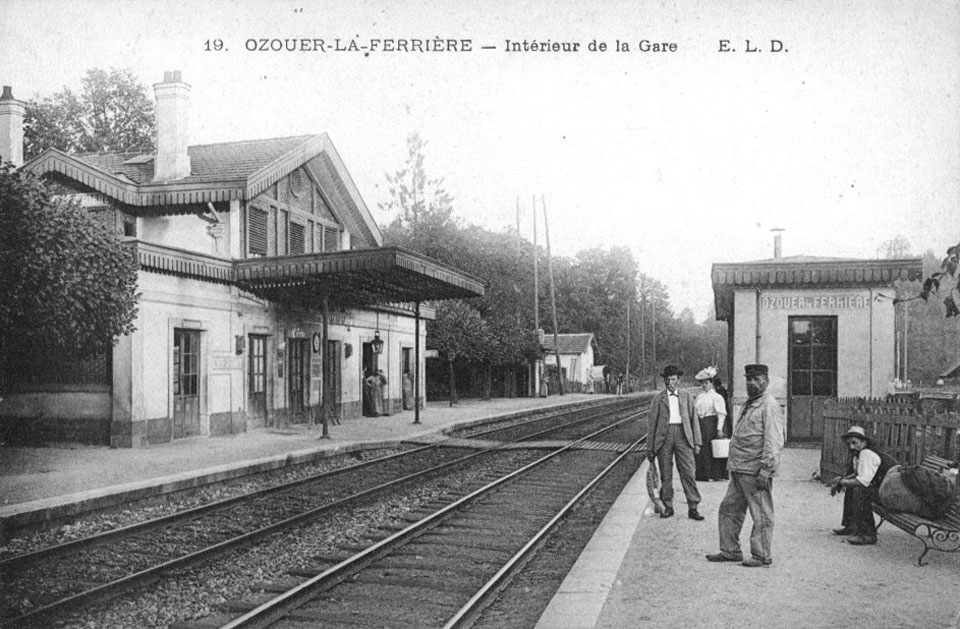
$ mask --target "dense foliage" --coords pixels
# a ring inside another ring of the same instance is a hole
[[[90,69],[82,80],[79,93],[67,88],[43,98],[27,101],[24,122],[24,158],[30,159],[49,147],[69,152],[150,152],[154,150],[155,132],[155,120],[153,100],[144,85],[139,82],[131,70],[111,68],[110,70]]]
[[[125,249],[114,231],[101,225],[85,210],[72,203],[53,199],[41,181],[30,173],[15,171],[9,163],[0,166],[0,324],[0,353],[26,348],[33,353],[58,351],[77,356],[89,355],[107,349],[119,336],[132,332],[137,309],[136,265],[129,250]]]
[[[552,331],[546,251],[518,235],[513,227],[499,232],[461,223],[454,214],[454,199],[440,179],[426,176],[425,143],[416,133],[409,138],[406,164],[393,174],[387,174],[391,198],[379,207],[395,215],[391,223],[384,228],[384,242],[416,250],[488,280],[486,296],[464,302],[445,302],[437,305],[437,320],[428,323],[428,346],[461,365],[524,366],[542,355],[536,331],[537,322],[549,337]],[[641,272],[632,252],[626,247],[594,247],[569,258],[555,256],[553,261],[556,289],[558,333],[595,333],[596,365],[605,365],[611,374],[629,372],[636,383],[641,378],[647,386],[654,386],[659,367],[671,361],[683,364],[688,372],[725,360],[726,324],[716,322],[696,323],[689,311],[674,316],[665,285]],[[535,323],[533,308],[534,281],[533,262],[536,255],[539,267],[540,311]]]

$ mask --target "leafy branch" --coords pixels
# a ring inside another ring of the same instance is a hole
[[[941,270],[933,273],[924,282],[920,294],[911,297],[894,299],[895,304],[921,299],[927,302],[930,296],[938,294],[943,278],[957,279],[957,271],[960,264],[960,243],[947,249],[947,254],[941,264]],[[960,316],[960,308],[958,308],[957,297],[960,292],[960,280],[956,285],[951,287],[949,293],[943,302],[946,308],[946,317]]]

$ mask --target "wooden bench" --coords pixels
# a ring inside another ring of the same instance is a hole
[[[881,519],[878,527],[887,521],[922,541],[925,548],[918,558],[918,566],[924,565],[922,560],[929,550],[933,549],[945,552],[960,552],[960,500],[956,500],[943,517],[935,520],[930,520],[918,515],[887,510],[879,503],[873,504],[873,510]],[[936,473],[940,473],[955,466],[953,462],[939,456],[930,454],[923,459],[920,465]]]

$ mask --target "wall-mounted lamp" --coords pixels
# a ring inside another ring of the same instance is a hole
[[[384,341],[380,337],[380,330],[375,330],[374,338],[371,344],[371,347],[374,354],[381,354],[383,350],[384,345]]]
[[[242,335],[235,335],[235,351],[236,355],[242,355],[244,351],[244,347],[245,337]]]

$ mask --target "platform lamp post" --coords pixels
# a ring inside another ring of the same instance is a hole
[[[415,335],[414,374],[414,420],[413,424],[420,425],[420,362],[421,364],[420,355],[420,301],[414,302],[415,326]]]

